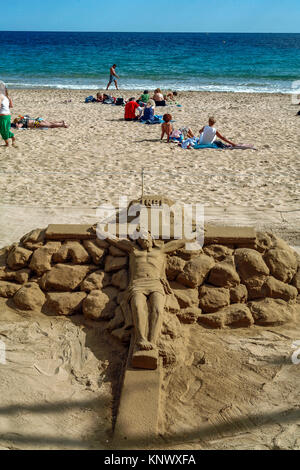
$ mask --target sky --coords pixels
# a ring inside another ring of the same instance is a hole
[[[283,32],[300,33],[300,0],[163,0],[105,0],[14,0],[7,9],[7,15],[3,14],[4,9],[1,10],[0,25],[0,31],[79,31],[174,32]]]

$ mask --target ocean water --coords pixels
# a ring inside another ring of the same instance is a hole
[[[119,85],[120,89],[153,89],[157,87],[165,89],[215,91],[291,93],[296,81],[300,79],[300,34],[175,33],[106,33],[38,32],[0,32],[0,78],[13,88],[50,88],[95,89],[107,87],[110,66],[115,62],[118,66],[116,70],[120,76]]]

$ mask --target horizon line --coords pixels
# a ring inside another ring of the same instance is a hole
[[[268,31],[270,32],[262,31],[251,32],[247,31],[242,32],[236,31],[107,31],[94,31],[88,30],[84,31],[62,30],[0,30],[0,33],[4,32],[28,32],[28,33],[32,32],[37,33],[37,32],[46,33],[130,33],[134,34],[138,33],[145,34],[300,34],[300,32],[276,32]]]

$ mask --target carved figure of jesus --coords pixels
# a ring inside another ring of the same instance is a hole
[[[136,244],[127,240],[121,240],[115,244],[129,253],[129,270],[130,280],[126,295],[126,300],[131,310],[134,327],[135,337],[135,350],[155,350],[157,342],[161,329],[163,314],[167,295],[172,293],[166,277],[166,254],[185,246],[185,240],[175,240],[165,243],[159,240],[153,240],[149,234],[148,238],[139,238]]]

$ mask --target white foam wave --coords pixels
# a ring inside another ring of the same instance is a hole
[[[144,90],[145,88],[154,89],[158,86],[163,89],[172,89],[180,91],[194,91],[217,92],[252,93],[275,93],[290,94],[296,92],[292,87],[292,82],[270,83],[235,83],[225,84],[227,83],[209,84],[185,83],[172,81],[160,80],[159,83],[149,80],[128,80],[126,81],[121,79],[119,83],[119,88],[125,90]],[[85,80],[81,82],[77,81],[67,80],[61,81],[59,79],[56,81],[34,81],[30,82],[8,81],[6,83],[9,88],[24,89],[55,89],[86,90],[94,90],[103,89],[107,86],[105,81],[95,83]],[[113,86],[110,90],[114,90]]]

